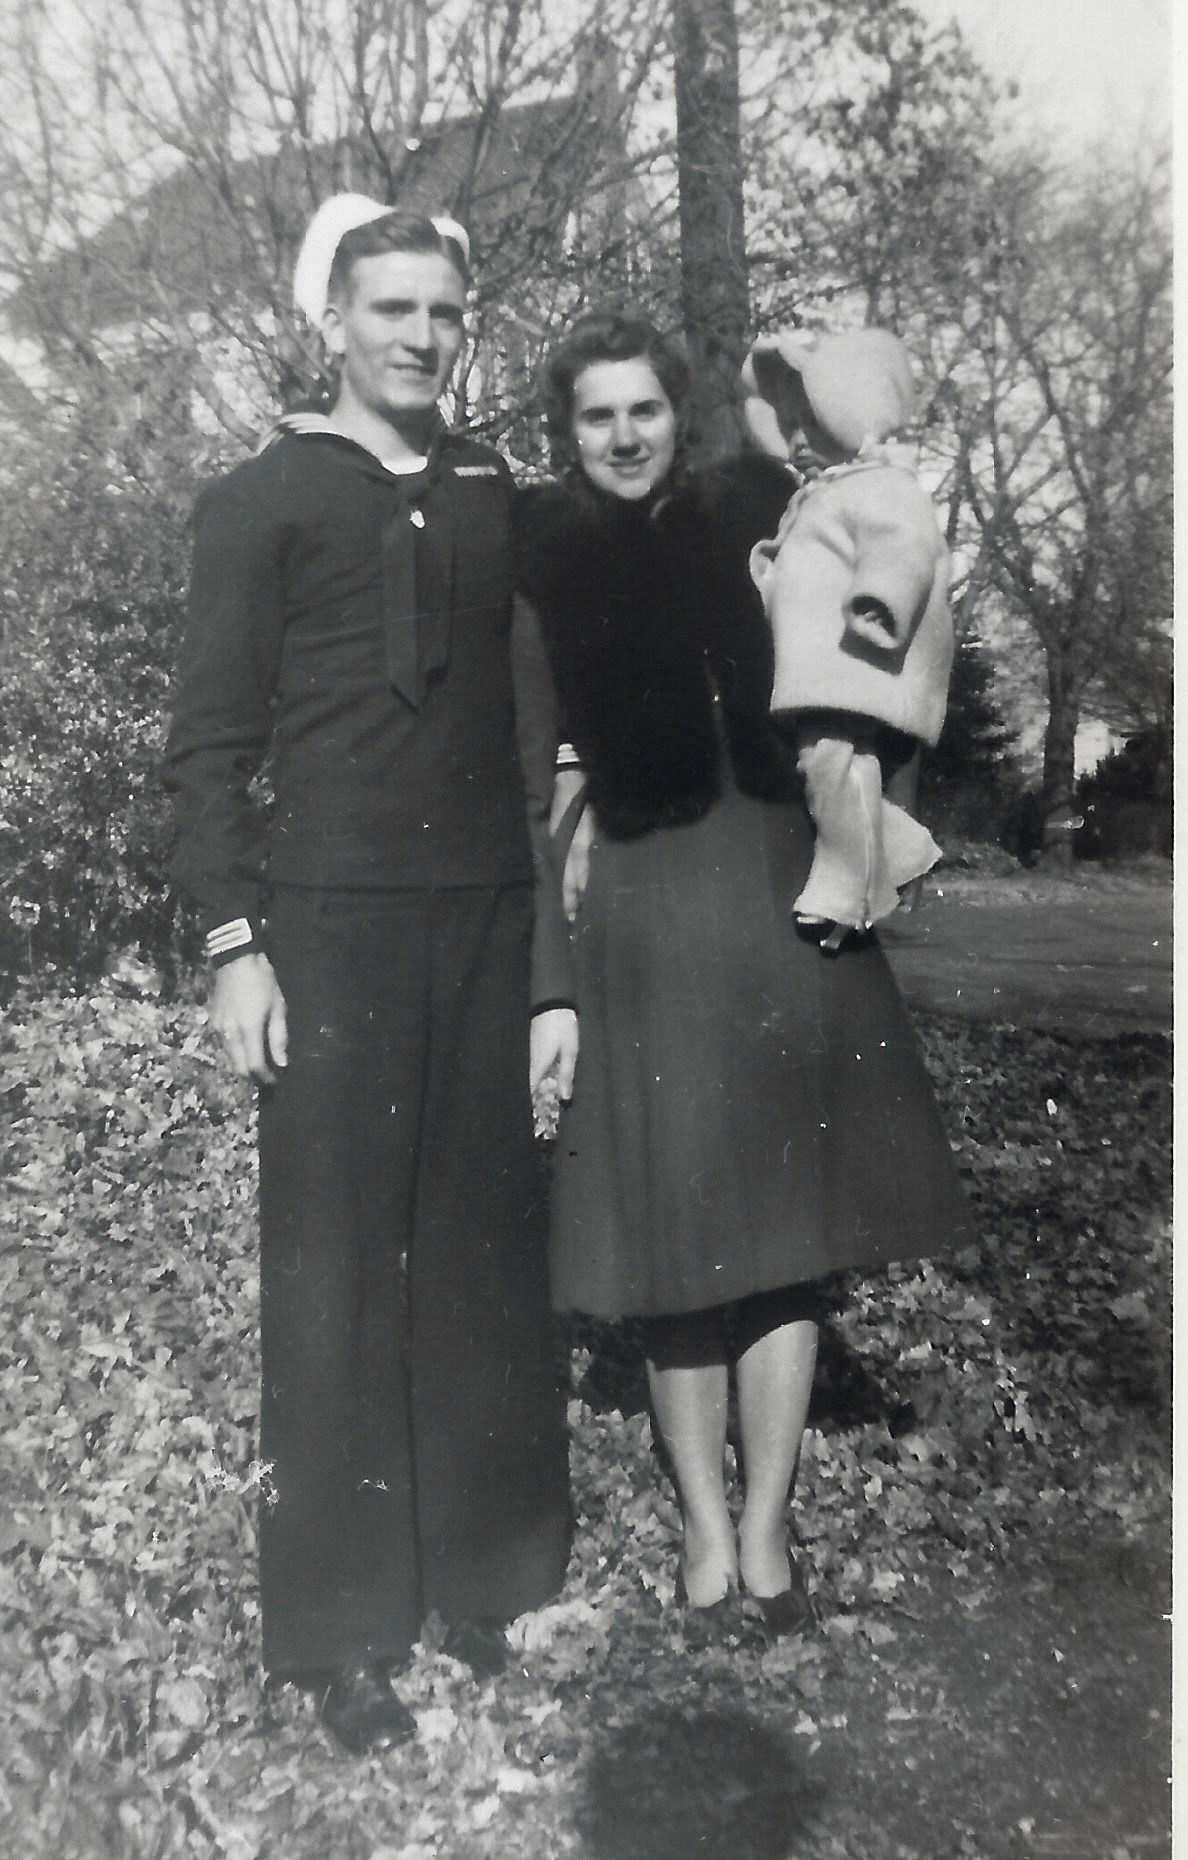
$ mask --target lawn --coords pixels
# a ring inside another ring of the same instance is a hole
[[[221,1070],[192,1003],[160,1001],[150,980],[128,967],[90,997],[27,996],[10,1005],[0,1058],[7,1191],[0,1241],[6,1323],[0,1351],[4,1438],[0,1573],[3,1746],[0,1852],[24,1860],[707,1860],[1020,1860],[1039,1855],[1134,1860],[1166,1851],[1165,1549],[1167,1532],[1169,1043],[1157,1033],[1088,1040],[931,1016],[920,1030],[979,1220],[981,1244],[952,1261],[899,1268],[838,1288],[793,1513],[822,1620],[808,1643],[767,1648],[745,1615],[725,1640],[704,1644],[671,1606],[677,1514],[653,1456],[631,1334],[607,1328],[574,1333],[558,1364],[569,1390],[577,1537],[564,1595],[512,1629],[519,1657],[509,1676],[479,1689],[427,1639],[399,1687],[419,1721],[416,1741],[387,1758],[352,1763],[331,1749],[304,1695],[259,1690],[254,1555],[256,1352],[253,1147],[248,1106]]]
[[[913,1005],[929,1013],[961,1012],[961,1017],[1108,1038],[1128,1030],[1164,1031],[1172,1021],[1172,897],[1166,860],[1116,869],[1075,868],[1068,875],[1022,871],[990,877],[945,869],[924,882],[920,909],[898,913],[883,927],[885,945],[902,988]]]

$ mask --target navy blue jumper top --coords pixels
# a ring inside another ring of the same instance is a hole
[[[554,742],[548,669],[529,615],[513,616],[509,522],[510,474],[497,452],[445,431],[435,437],[426,471],[406,479],[352,440],[324,431],[284,432],[268,448],[207,487],[197,503],[189,620],[164,771],[178,817],[173,877],[197,901],[204,931],[242,917],[259,939],[269,883],[357,890],[508,885],[537,877],[538,905],[551,918],[543,969],[539,923],[534,998],[565,999],[564,926],[546,849]],[[270,748],[276,805],[270,825],[248,791]]]

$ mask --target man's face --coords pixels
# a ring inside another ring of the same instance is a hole
[[[435,406],[459,354],[464,338],[465,286],[457,270],[446,257],[435,253],[396,252],[361,258],[352,266],[343,296],[328,306],[322,332],[328,347],[342,362],[340,395],[389,421],[429,412]]]

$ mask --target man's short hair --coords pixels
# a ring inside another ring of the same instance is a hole
[[[331,266],[327,288],[327,301],[349,298],[353,267],[360,259],[394,253],[436,254],[446,258],[456,269],[464,286],[469,287],[470,275],[466,256],[456,240],[441,233],[428,217],[400,208],[347,231],[339,242]]]

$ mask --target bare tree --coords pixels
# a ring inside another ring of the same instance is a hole
[[[791,10],[780,0],[738,0],[749,80],[744,100],[744,150],[750,230],[749,256],[757,310],[764,325],[835,317],[896,327],[919,347],[951,269],[965,245],[971,198],[981,189],[986,147],[994,139],[998,94],[953,23],[936,29],[906,0],[804,0]]]
[[[737,383],[744,355],[750,312],[746,260],[740,106],[738,36],[733,0],[672,0],[681,240],[681,293],[684,325],[694,373],[694,392],[701,446],[708,455],[735,449],[742,434]]]
[[[478,262],[474,317],[481,365],[464,387],[495,426],[527,385],[504,365],[523,360],[572,306],[624,269],[631,232],[623,201],[649,149],[631,149],[632,114],[663,24],[658,1],[580,0],[560,11],[545,0],[331,0],[316,9],[294,0],[100,0],[92,9],[36,0],[7,26],[0,64],[0,271],[9,279],[9,334],[36,342],[47,361],[47,395],[75,405],[80,377],[110,371],[126,394],[129,374],[147,379],[151,357],[185,380],[219,429],[245,441],[280,399],[317,387],[321,358],[315,338],[292,314],[287,288],[297,241],[313,206],[330,191],[345,187],[421,208],[452,211],[472,225]]]
[[[1171,258],[1165,159],[1157,155],[1133,170],[1102,167],[1065,183],[1027,163],[1002,176],[994,196],[993,257],[976,313],[965,323],[969,361],[951,379],[954,425],[966,437],[960,460],[962,494],[985,574],[1000,598],[1031,627],[1044,653],[1048,708],[1043,774],[1046,851],[1060,862],[1071,858],[1076,734],[1086,696],[1094,692],[1115,703],[1142,667],[1146,707],[1166,670],[1170,611],[1170,492]]]
[[[804,0],[793,10],[779,0],[672,0],[680,195],[682,305],[711,451],[737,443],[737,372],[753,317],[763,326],[839,315],[919,332],[936,289],[932,266],[946,231],[965,208],[970,174],[980,163],[995,93],[954,27],[932,31],[908,0]]]
[[[1030,686],[1047,716],[1043,782],[1049,841],[1055,857],[1069,854],[1075,738],[1083,707],[1123,726],[1165,720],[1170,699],[1170,271],[1166,159],[1156,150],[1131,170],[1110,162],[1064,174],[1046,157],[1003,144],[999,96],[954,29],[932,30],[905,0],[806,0],[797,10],[783,60],[751,58],[758,77],[745,107],[751,266],[762,322],[877,322],[903,333],[921,370],[923,391],[918,439],[960,566],[957,625],[990,636],[1015,688]],[[755,44],[780,8],[776,0],[739,0],[744,33]]]

